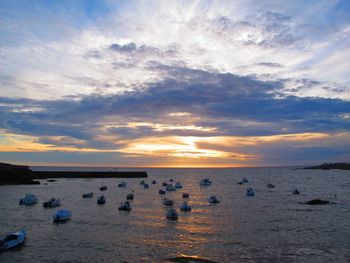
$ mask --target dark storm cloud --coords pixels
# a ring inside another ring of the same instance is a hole
[[[85,96],[79,99],[64,99],[53,101],[43,101],[24,99],[16,99],[0,98],[0,128],[16,133],[42,136],[47,141],[47,136],[67,136],[73,139],[86,141],[86,146],[106,148],[110,148],[118,144],[113,145],[95,139],[101,135],[114,135],[120,138],[137,138],[147,136],[172,135],[204,136],[221,135],[270,135],[290,133],[315,132],[333,132],[350,130],[350,122],[342,117],[350,112],[350,102],[338,99],[288,97],[276,98],[274,94],[283,88],[283,81],[271,82],[261,81],[248,77],[197,70],[181,67],[172,67],[159,64],[152,64],[153,69],[166,73],[168,77],[162,81],[149,84],[146,88],[117,95],[104,96],[96,95]],[[179,119],[178,123],[166,114],[175,112],[188,112],[193,117],[200,117],[200,120],[194,120],[189,124],[216,129],[215,131],[205,131],[173,129],[169,130],[160,130],[151,126],[127,127],[127,122],[149,122],[170,125],[184,124]],[[26,107],[40,107],[41,111],[22,111]],[[101,130],[106,125],[111,125],[111,128]]]

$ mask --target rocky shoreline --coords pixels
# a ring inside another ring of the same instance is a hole
[[[8,163],[0,163],[0,185],[9,184],[41,184],[37,179],[64,178],[143,178],[148,176],[147,172],[141,171],[112,171],[108,172],[100,171],[99,172],[93,171],[38,171],[32,171],[29,166],[6,164]]]
[[[306,169],[316,169],[329,170],[333,169],[346,170],[350,170],[350,163],[323,163],[323,164],[315,166],[307,167],[303,168]]]

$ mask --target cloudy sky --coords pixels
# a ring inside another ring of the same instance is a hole
[[[290,1],[271,0],[223,1],[111,1],[107,0],[57,1],[34,1],[0,1],[0,161],[36,165],[160,166],[186,167],[211,166],[215,167],[300,165],[315,164],[326,161],[350,161],[350,2],[346,0]]]

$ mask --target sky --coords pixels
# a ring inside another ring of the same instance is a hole
[[[36,165],[100,166],[123,167],[231,167],[309,165],[325,162],[350,162],[350,2],[346,0],[308,0],[282,1],[278,0],[216,1],[138,1],[83,0],[77,1],[34,0],[30,1],[0,1],[0,162]]]

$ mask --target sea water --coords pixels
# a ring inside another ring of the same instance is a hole
[[[142,179],[58,179],[55,183],[42,180],[40,185],[12,185],[0,186],[0,236],[23,228],[27,230],[27,239],[24,246],[0,255],[0,263],[22,262],[164,262],[164,259],[182,255],[200,256],[216,262],[350,262],[350,171],[332,170],[308,170],[286,167],[280,168],[191,169],[145,169],[150,176],[144,180],[151,186],[146,190],[139,184]],[[167,192],[166,197],[175,201],[174,207],[179,212],[179,219],[175,221],[167,220],[165,215],[168,208],[162,205],[163,195],[158,195],[158,190],[163,188],[162,183],[171,180],[182,182],[183,188],[173,192]],[[52,216],[55,211],[65,207],[72,211],[72,219],[64,224],[53,224]],[[32,206],[19,206],[17,200],[29,192],[36,194],[39,198],[39,203]],[[118,211],[118,206],[133,189],[136,199],[131,201],[132,208],[130,212]],[[44,209],[41,204],[52,197],[61,198],[63,203],[60,208]],[[192,206],[192,212],[180,212],[183,191],[191,194],[188,203]],[[330,205],[310,206],[301,203],[316,198],[331,200]],[[211,187],[200,187],[199,181],[204,178],[209,178],[213,183]],[[207,198],[215,194],[221,203],[213,205],[209,205]],[[96,205],[96,199],[103,194],[107,199],[106,205]],[[255,197],[248,197],[244,194],[249,186],[255,190]],[[90,199],[82,199],[82,193],[94,191],[94,197]],[[248,183],[241,185],[236,184],[244,177],[248,178]],[[117,188],[121,181],[127,181],[127,188]],[[99,188],[103,184],[108,186],[108,190],[100,193]],[[297,187],[300,191],[300,195],[295,195],[291,192]],[[275,188],[266,188],[267,183],[275,184]],[[151,184],[152,180],[156,180],[158,184]]]

